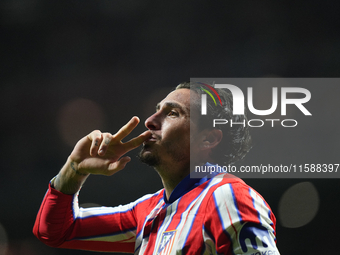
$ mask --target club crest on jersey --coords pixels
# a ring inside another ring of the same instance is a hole
[[[161,242],[160,240],[159,246],[157,250],[157,255],[166,255],[170,254],[171,250],[173,246],[174,240],[175,240],[176,230],[172,230],[174,231],[167,231],[162,233]]]

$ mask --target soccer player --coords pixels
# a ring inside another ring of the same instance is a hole
[[[221,129],[213,128],[210,119],[217,118],[233,119],[240,122],[246,117],[242,115],[232,116],[232,97],[230,92],[223,90],[217,90],[224,106],[218,106],[208,102],[209,115],[201,116],[200,109],[201,86],[197,83],[182,83],[157,105],[156,112],[145,121],[147,131],[125,143],[121,141],[137,126],[139,119],[134,117],[114,135],[96,130],[83,138],[77,143],[58,175],[52,179],[37,216],[33,232],[42,242],[53,247],[111,252],[122,252],[139,254],[219,254],[278,255],[275,234],[275,218],[269,206],[259,194],[240,179],[227,173],[201,178],[190,178],[191,166],[197,166],[217,164],[231,164],[244,157],[250,147],[250,137],[248,128],[241,125]],[[123,154],[143,144],[139,157],[141,161],[153,167],[161,177],[164,189],[150,195],[146,195],[127,205],[115,207],[79,208],[77,198],[80,188],[90,174],[111,175],[123,169],[131,159]]]

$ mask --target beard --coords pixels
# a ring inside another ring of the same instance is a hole
[[[148,144],[143,144],[143,146],[137,157],[138,157],[141,162],[153,167],[158,167],[162,165],[163,161],[161,157],[161,154],[158,149],[155,144],[152,145]],[[174,145],[177,143],[169,142],[164,142],[163,141],[162,146],[165,150],[164,149],[166,155],[170,158],[172,162],[180,162],[188,158],[184,155],[182,146],[180,144]],[[148,149],[152,147],[153,145],[152,151],[147,151]]]
[[[160,161],[161,161],[159,156],[157,155],[159,154],[151,153],[147,153],[146,155],[145,150],[147,149],[151,146],[149,145],[143,145],[143,146],[137,157],[141,162],[153,167],[160,165]]]

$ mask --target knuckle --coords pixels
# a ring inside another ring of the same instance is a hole
[[[103,133],[103,137],[108,138],[106,137],[110,137],[111,139],[112,135],[112,134],[108,132],[104,132],[106,133]]]
[[[103,138],[104,138],[103,141],[103,145],[107,145],[110,144],[110,143],[112,139],[112,135],[110,133],[106,133]]]
[[[97,136],[102,134],[103,133],[99,130],[95,130],[91,132],[93,133],[91,134],[97,135]]]
[[[99,130],[95,130],[93,132],[92,130],[91,136],[94,138],[92,139],[97,141],[101,139],[102,137],[102,132]]]

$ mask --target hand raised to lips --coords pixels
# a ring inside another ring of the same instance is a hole
[[[116,133],[113,135],[110,133],[103,133],[97,129],[80,140],[76,145],[69,158],[75,164],[73,164],[78,173],[85,174],[90,174],[111,175],[124,168],[127,163],[132,159],[124,154],[140,146],[151,134],[149,130],[148,130],[126,142],[121,141],[131,133],[134,128],[139,124],[139,117],[134,117]]]

